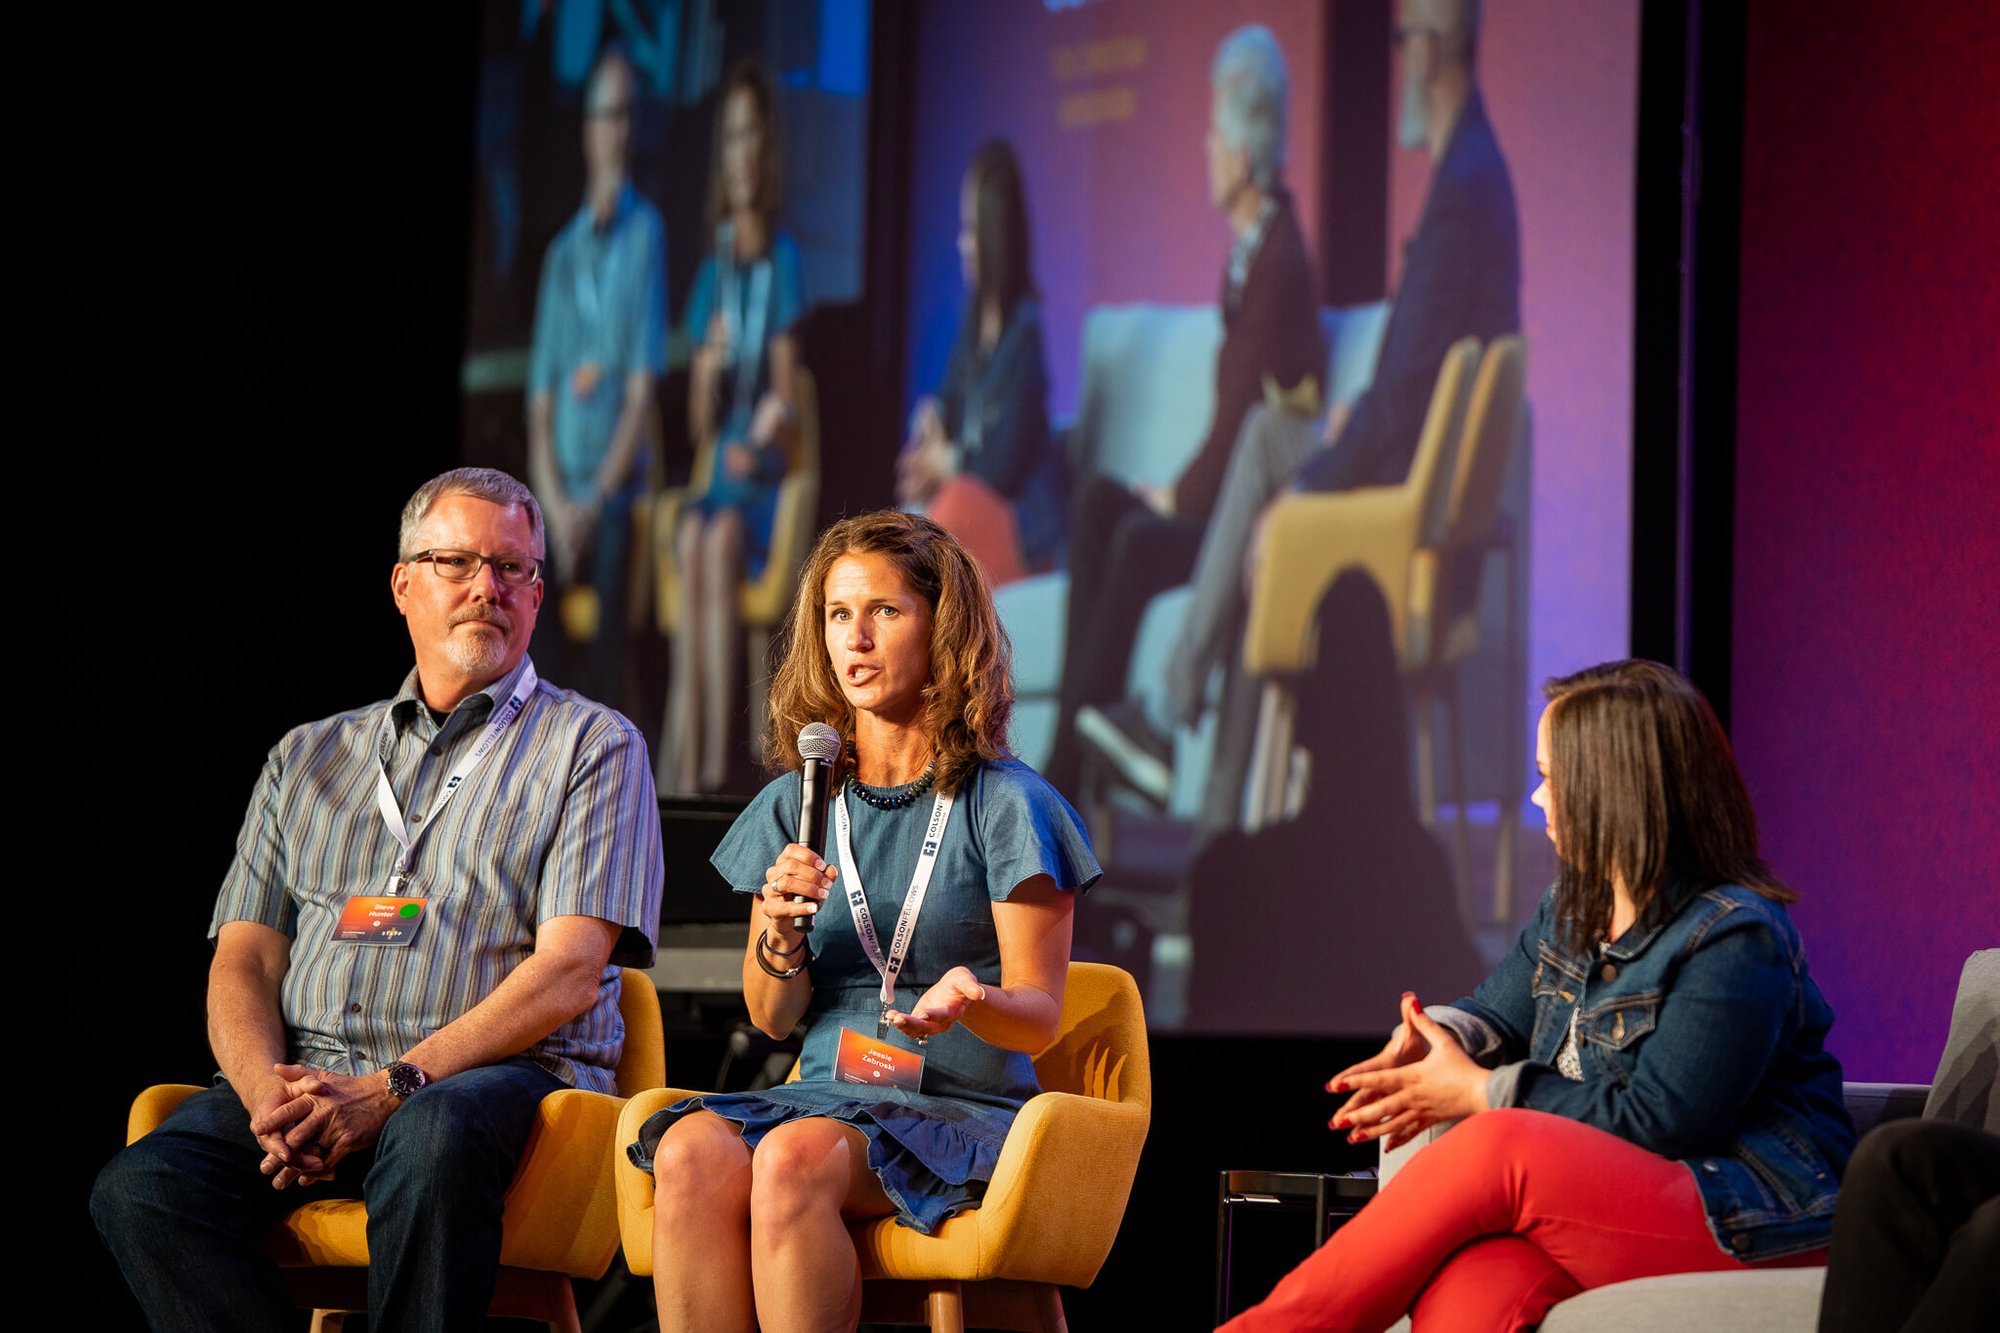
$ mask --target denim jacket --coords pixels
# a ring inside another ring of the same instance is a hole
[[[1798,933],[1783,906],[1741,887],[1725,885],[1698,892],[1679,888],[1680,906],[1660,925],[1637,924],[1597,955],[1573,956],[1559,944],[1552,888],[1517,943],[1471,997],[1432,1012],[1492,1074],[1487,1085],[1490,1104],[1543,1110],[1597,1126],[1660,1155],[1681,1161],[1692,1171],[1718,1245],[1738,1259],[1760,1262],[1826,1245],[1840,1177],[1856,1137],[1844,1105],[1839,1064],[1823,1047],[1833,1013],[1809,974]],[[1574,1016],[1583,1081],[1565,1079],[1553,1065]]]

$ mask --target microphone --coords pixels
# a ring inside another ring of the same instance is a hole
[[[801,758],[801,802],[797,840],[816,855],[824,857],[834,766],[841,754],[842,742],[837,729],[823,722],[814,722],[802,727],[796,744]],[[807,914],[793,918],[794,929],[810,933],[814,916]],[[793,895],[793,901],[806,901],[801,896]]]

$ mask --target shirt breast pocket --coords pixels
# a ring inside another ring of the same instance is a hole
[[[509,897],[540,880],[540,864],[547,852],[544,824],[534,811],[501,809],[478,812],[451,828],[439,828],[440,846],[429,851],[440,860],[432,872],[442,876],[435,889],[454,896],[498,894]]]
[[[1591,1017],[1590,1035],[1592,1042],[1614,1052],[1622,1058],[1620,1062],[1629,1068],[1641,1043],[1652,1033],[1657,1024],[1659,1001],[1657,993],[1618,1000],[1597,1010]]]

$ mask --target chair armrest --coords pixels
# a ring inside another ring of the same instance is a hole
[[[1150,1123],[1150,1112],[1141,1105],[1049,1091],[1027,1101],[1009,1132],[980,1210],[982,1257],[1006,1253],[1009,1278],[1082,1287],[1092,1283],[1118,1234]]]
[[[637,1139],[640,1127],[652,1114],[688,1097],[702,1095],[700,1091],[675,1088],[655,1088],[638,1093],[623,1104],[614,1132],[610,1167],[615,1188],[616,1222],[628,1269],[636,1276],[649,1276],[652,1272],[654,1184],[652,1175],[631,1163],[626,1147]]]
[[[815,469],[795,468],[780,479],[775,502],[769,549],[764,570],[756,582],[745,582],[741,598],[741,614],[747,624],[775,625],[782,622],[792,602],[798,574],[814,538],[820,476]]]
[[[656,626],[661,633],[670,635],[678,625],[680,616],[680,581],[675,547],[680,518],[691,493],[685,486],[661,489],[653,499],[651,531],[654,572],[653,586]]]
[[[1843,1099],[1859,1137],[1878,1125],[1893,1120],[1922,1116],[1932,1085],[1924,1084],[1850,1082],[1843,1083]]]
[[[1246,668],[1255,675],[1300,672],[1311,665],[1314,615],[1329,586],[1343,569],[1358,565],[1367,571],[1383,589],[1399,651],[1402,641],[1409,563],[1420,529],[1421,507],[1413,488],[1400,486],[1285,495],[1272,511],[1265,532],[1259,572],[1252,594],[1244,646]]]
[[[135,1098],[129,1111],[126,1144],[131,1143],[151,1132],[188,1097],[202,1090],[201,1086],[188,1084],[163,1084],[147,1087]]]
[[[623,1099],[580,1089],[561,1089],[541,1101],[504,1204],[502,1263],[513,1267],[566,1273],[578,1277],[601,1277],[617,1248],[618,1232],[611,1172],[614,1133]]]
[[[930,1237],[897,1224],[893,1216],[852,1224],[865,1282],[879,1278],[969,1281],[995,1279],[1087,1287],[1094,1279],[1116,1237],[1150,1119],[1145,1106],[1066,1093],[1042,1093],[1025,1103],[1009,1133],[981,1206],[946,1218]]]

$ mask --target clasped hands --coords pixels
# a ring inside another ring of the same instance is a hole
[[[781,957],[790,955],[803,939],[793,924],[796,917],[817,915],[837,876],[839,869],[797,842],[787,845],[767,872],[758,905],[766,920],[764,928],[767,941]],[[950,1029],[960,1021],[968,1007],[987,998],[985,988],[967,966],[956,966],[944,973],[908,1011],[890,1009],[885,1019],[900,1032],[920,1042]]]
[[[1413,992],[1404,992],[1401,1001],[1402,1021],[1380,1052],[1337,1073],[1327,1084],[1328,1092],[1352,1094],[1328,1125],[1334,1130],[1347,1130],[1350,1144],[1382,1139],[1390,1150],[1399,1147],[1430,1126],[1490,1108],[1486,1095],[1487,1070],[1475,1063],[1452,1034],[1423,1013]]]
[[[341,1075],[299,1064],[280,1063],[273,1066],[276,1082],[253,1109],[250,1130],[267,1152],[259,1169],[271,1177],[274,1189],[315,1184],[331,1178],[338,1163],[350,1154],[373,1146],[395,1104],[382,1078],[372,1075]]]

